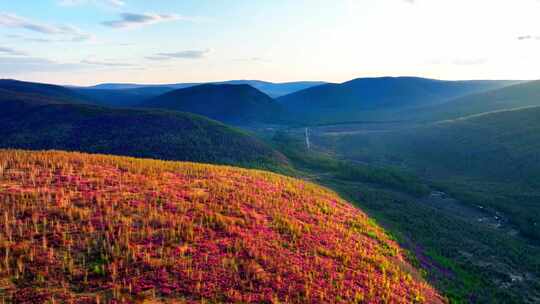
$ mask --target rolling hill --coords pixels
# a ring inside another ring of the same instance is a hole
[[[61,86],[46,84],[20,81],[9,79],[0,79],[0,99],[5,100],[19,100],[23,101],[27,100],[31,100],[35,102],[48,103],[91,103],[91,100],[87,97],[72,90]]]
[[[402,251],[386,234],[363,213],[324,188],[305,182],[265,172],[199,164],[155,161],[129,158],[58,152],[29,152],[0,150],[0,186],[1,212],[0,251],[3,255],[0,271],[1,294],[7,302],[24,303],[64,302],[69,303],[112,303],[137,302],[204,303],[444,303],[436,291],[425,283],[406,261]]]
[[[257,89],[274,98],[285,95],[314,86],[325,84],[325,82],[317,81],[302,81],[278,83],[256,80],[232,80],[228,81],[209,82],[205,84],[237,84],[235,85],[244,84],[249,85]],[[158,85],[139,84],[119,83],[106,83],[86,88],[89,89],[118,90],[142,88],[159,88],[163,87],[167,88],[180,89],[203,84],[206,83],[181,83]]]
[[[406,117],[410,119],[428,121],[432,121],[448,119],[454,119],[467,116],[496,111],[535,106],[540,106],[540,80],[516,84],[495,90],[473,94],[469,95],[434,106],[421,107],[413,110],[400,113],[400,117]]]
[[[286,164],[286,158],[260,141],[236,129],[197,115],[170,111],[137,109],[114,109],[90,105],[63,104],[8,100],[0,102],[0,147],[7,148],[42,149],[58,149],[155,158],[160,159],[196,161],[261,167]]]
[[[154,98],[140,104],[139,107],[165,109],[193,113],[201,115],[224,122],[238,125],[256,123],[270,123],[280,121],[283,115],[282,110],[280,105],[267,95],[248,85],[225,85],[205,84],[183,89],[176,90]]]
[[[294,113],[305,120],[313,122],[336,122],[356,120],[373,120],[373,111],[436,104],[472,93],[486,91],[515,83],[508,81],[445,81],[412,77],[383,77],[381,78],[359,78],[340,84],[327,84],[313,87],[278,98],[277,101],[284,105],[288,111]],[[396,120],[396,116],[390,119]]]

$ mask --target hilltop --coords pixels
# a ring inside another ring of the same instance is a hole
[[[141,301],[175,301],[179,303],[237,303],[410,303],[414,302],[441,303],[441,298],[433,289],[421,281],[404,259],[401,249],[375,224],[364,214],[329,191],[316,185],[266,172],[190,163],[166,162],[117,157],[58,152],[0,151],[0,198],[4,202],[0,207],[0,251],[2,255],[0,292],[8,301],[40,303],[51,301],[78,303]]]
[[[205,84],[192,87],[176,90],[154,98],[139,105],[140,107],[149,108],[158,108],[193,113],[201,115],[224,122],[234,124],[267,123],[280,121],[282,114],[281,106],[267,95],[248,85],[236,85],[224,84],[220,85],[212,84]]]

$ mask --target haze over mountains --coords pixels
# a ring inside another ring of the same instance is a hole
[[[257,80],[232,80],[228,81],[223,81],[206,83],[207,84],[247,84],[261,91],[274,98],[288,94],[311,87],[320,85],[326,83],[321,81],[301,81],[295,82],[275,83]],[[158,85],[129,84],[125,83],[108,83],[106,84],[100,84],[93,86],[87,88],[92,89],[118,90],[129,89],[133,89],[146,87],[163,88],[180,89],[203,84],[205,83],[182,83]]]
[[[369,120],[384,121],[397,119],[415,120],[419,121],[426,120],[449,119],[486,112],[512,108],[537,105],[538,82],[528,82],[503,80],[489,81],[447,81],[410,77],[383,77],[381,78],[360,78],[340,84],[329,84],[315,85],[301,90],[305,83],[295,83],[297,91],[275,99],[249,84],[238,84],[245,81],[231,81],[220,84],[192,85],[178,89],[173,86],[111,85],[99,85],[93,88],[65,87],[12,80],[0,80],[0,89],[8,91],[27,95],[27,99],[37,94],[44,98],[62,102],[94,104],[109,107],[154,107],[195,113],[233,124],[250,122],[338,123],[357,120]],[[248,81],[253,84],[268,84],[260,81]],[[292,86],[287,85],[291,91]]]

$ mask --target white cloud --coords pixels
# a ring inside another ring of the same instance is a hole
[[[520,40],[540,40],[540,36],[526,35],[522,35],[524,36],[518,36],[517,39]]]
[[[167,14],[145,13],[140,14],[136,13],[122,13],[119,18],[121,19],[102,22],[103,25],[114,28],[130,28],[160,23],[181,20],[193,20],[190,18],[184,17],[174,14]]]
[[[160,53],[150,56],[145,57],[150,60],[162,61],[166,60],[177,59],[201,59],[206,57],[211,51],[210,49],[207,49],[203,50],[185,50],[176,52],[164,53]]]
[[[84,59],[86,60],[82,60],[81,63],[91,65],[109,67],[132,67],[136,66],[134,64],[117,62],[108,61],[104,61],[89,59]]]
[[[116,7],[120,7],[125,5],[125,2],[121,0],[59,0],[59,4],[63,6],[75,6],[87,4],[104,4],[110,6]]]
[[[5,47],[0,47],[0,53],[6,55],[21,56],[25,56],[28,55],[24,52],[16,50],[11,48]]]
[[[54,25],[36,22],[26,18],[21,17],[17,15],[8,13],[0,13],[0,26],[17,29],[25,29],[34,32],[47,35],[61,35],[69,37],[64,39],[69,41],[78,42],[92,40],[95,36],[84,32],[78,28],[70,25]]]

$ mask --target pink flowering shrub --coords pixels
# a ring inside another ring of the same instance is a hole
[[[24,303],[140,303],[144,302],[197,303],[438,303],[443,301],[436,291],[421,280],[403,258],[400,248],[363,213],[327,190],[310,183],[265,172],[218,166],[59,152],[0,151],[0,296],[5,302]]]

